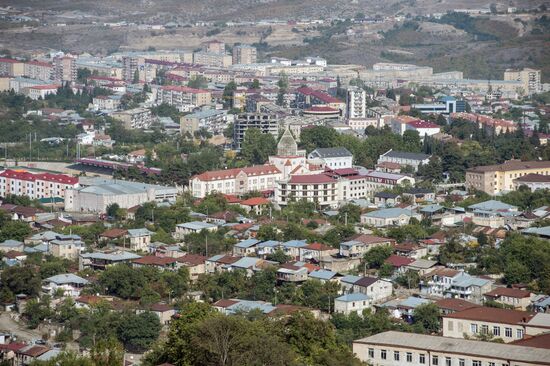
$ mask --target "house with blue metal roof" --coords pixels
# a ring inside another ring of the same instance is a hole
[[[61,274],[49,277],[43,280],[42,290],[47,293],[52,295],[58,293],[58,291],[63,291],[63,296],[78,297],[83,287],[87,285],[89,281],[81,277],[71,273],[67,273],[65,274]]]
[[[306,247],[308,245],[307,244],[306,240],[289,240],[291,241],[284,242],[282,245],[283,250],[285,254],[290,256],[294,258],[299,258],[300,252],[300,248]]]
[[[218,226],[210,223],[199,221],[193,221],[189,222],[183,223],[176,225],[174,236],[179,239],[183,239],[185,235],[193,233],[198,233],[202,231],[202,230],[206,230],[212,232],[217,231]]]
[[[339,278],[344,277],[339,273],[328,270],[322,269],[318,269],[320,270],[313,271],[309,274],[309,278],[312,279],[316,279],[324,283],[325,282],[332,281],[339,282]]]
[[[383,209],[369,212],[361,215],[361,224],[375,227],[398,226],[402,226],[408,224],[411,218],[415,218],[420,221],[422,218],[422,216],[413,210],[408,209],[396,208],[386,208],[388,209]]]
[[[334,301],[334,312],[348,315],[354,312],[361,315],[363,311],[367,309],[371,309],[372,305],[372,299],[367,295],[360,293],[352,293],[337,297]]]
[[[262,242],[261,242],[257,244],[256,249],[257,255],[261,257],[264,257],[273,253],[282,248],[282,243],[278,241],[274,240],[270,240]]]
[[[252,239],[249,239],[243,240],[233,246],[233,255],[238,256],[245,256],[253,254],[255,254],[256,250],[256,246],[261,242],[259,240],[250,238]]]
[[[129,239],[130,249],[134,251],[146,251],[151,241],[151,237],[154,233],[145,228],[141,228],[137,229],[128,229],[128,233],[127,235]]]
[[[22,251],[24,248],[24,243],[17,240],[8,239],[1,243],[0,244],[0,252],[17,251]]]
[[[397,299],[391,300],[379,305],[381,308],[385,308],[389,310],[392,315],[396,318],[401,319],[401,318],[412,323],[414,311],[418,306],[428,304],[434,301],[423,298],[412,296],[405,299]]]

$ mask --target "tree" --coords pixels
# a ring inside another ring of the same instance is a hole
[[[135,84],[139,83],[140,79],[139,81],[139,72],[137,69],[134,71],[132,83]]]
[[[429,303],[431,304],[424,304],[420,305],[414,309],[413,316],[414,322],[421,325],[429,333],[435,333],[439,332],[440,325],[439,320],[440,314],[439,309],[436,304]]]
[[[27,237],[32,231],[30,227],[27,223],[20,221],[8,221],[3,224],[0,228],[0,242],[2,242],[9,239],[14,240],[23,241],[25,237]]]
[[[49,296],[45,295],[40,300],[34,299],[30,299],[27,303],[24,310],[23,315],[26,318],[29,328],[33,329],[37,327],[44,320],[52,315],[50,308],[50,300]]]
[[[117,218],[118,212],[119,214],[120,206],[116,203],[112,203],[107,206],[106,209],[107,216],[114,218]]]
[[[277,97],[277,105],[283,106],[285,103],[284,97],[287,91],[288,86],[289,84],[287,75],[283,72],[282,71],[279,75],[279,79],[277,84],[279,88],[278,94]]]
[[[503,280],[508,284],[526,283],[530,281],[530,272],[528,267],[524,264],[518,261],[510,261],[507,265],[504,271],[504,276]]]
[[[233,108],[234,104],[234,93],[237,87],[236,83],[232,81],[228,83],[227,83],[225,87],[224,86],[223,96],[223,100],[224,108]]]
[[[377,246],[366,252],[363,258],[364,262],[368,265],[369,268],[380,268],[384,262],[393,252],[393,248],[387,244],[382,246]]]
[[[107,293],[126,299],[133,298],[139,298],[146,286],[147,282],[142,270],[140,269],[132,269],[129,265],[123,264],[118,264],[120,265],[111,266],[107,268],[100,274],[98,282],[102,288],[106,289]]]
[[[241,146],[241,153],[244,159],[245,159],[252,164],[264,164],[270,155],[274,155],[276,153],[277,143],[273,135],[266,133],[262,133],[258,128],[248,128],[245,133],[244,139]]]
[[[291,261],[292,257],[288,255],[286,255],[280,248],[273,253],[268,255],[266,259],[268,260],[277,262],[282,264]]]
[[[13,294],[26,294],[32,297],[36,296],[40,293],[41,283],[41,279],[38,273],[30,267],[24,266],[12,266],[14,267],[9,267],[3,270],[1,274],[1,279],[2,287],[8,289]]]
[[[162,326],[161,325],[158,316],[151,312],[143,312],[139,314],[130,313],[124,314],[118,326],[117,332],[119,340],[123,343],[126,348],[134,352],[142,352],[150,348],[151,344],[157,339]]]
[[[254,79],[252,83],[251,88],[257,90],[255,89],[260,89],[260,83],[258,79]]]
[[[208,81],[204,76],[200,75],[196,75],[196,76],[191,77],[187,85],[188,87],[198,89],[203,89],[207,87],[208,85]]]
[[[345,223],[345,224],[350,223],[358,223],[360,220],[361,213],[361,209],[359,206],[352,204],[346,204],[339,209],[338,218],[339,221]]]
[[[261,225],[258,231],[257,236],[258,240],[266,241],[269,240],[280,240],[281,235],[280,235],[276,226],[272,225]]]
[[[338,146],[338,133],[332,128],[324,126],[317,126],[305,129],[301,132],[300,137],[300,145],[305,148],[309,152],[317,148],[325,148],[334,147]]]
[[[124,358],[124,351],[121,345],[115,338],[111,337],[102,337],[92,349],[91,348],[90,357],[94,365],[95,366],[105,366],[122,365]]]
[[[392,276],[394,272],[394,268],[391,264],[387,263],[385,263],[380,266],[380,268],[378,274],[380,277],[387,278]]]

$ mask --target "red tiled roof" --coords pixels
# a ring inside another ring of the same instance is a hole
[[[30,181],[42,180],[46,181],[73,185],[78,183],[78,178],[65,175],[61,174],[43,173],[39,173],[35,174],[25,171],[21,170],[14,170],[8,169],[1,173],[0,172],[0,177],[19,180]]]
[[[320,251],[326,251],[333,250],[334,248],[324,244],[315,242],[310,244],[303,248],[306,249]]]
[[[49,351],[49,348],[45,346],[39,345],[35,345],[28,349],[24,350],[19,349],[18,353],[32,357],[37,357],[43,354],[48,351]]]
[[[541,348],[550,349],[550,333],[544,333],[527,338],[518,340],[510,343],[510,344],[524,346],[524,347],[528,347]]]
[[[365,277],[361,278],[354,283],[354,285],[362,286],[363,287],[367,287],[373,284],[377,281],[378,281],[378,278],[374,277]]]
[[[395,255],[392,255],[386,259],[385,262],[386,263],[390,264],[395,267],[400,267],[405,266],[415,261],[414,260],[414,259],[407,257]]]
[[[18,60],[6,58],[0,58],[0,63],[18,63],[23,62]]]
[[[30,86],[29,89],[46,90],[53,90],[53,89],[57,90],[59,87],[59,86],[54,84],[50,84],[48,85],[38,85]]]
[[[521,324],[529,321],[537,314],[528,312],[506,309],[487,307],[476,307],[468,309],[448,315],[445,315],[446,318],[462,319],[509,324]]]
[[[482,305],[479,305],[469,302],[465,300],[453,298],[446,298],[436,301],[435,304],[441,309],[446,309],[451,310],[456,312],[476,307],[480,307]]]
[[[159,312],[164,312],[172,310],[174,310],[175,309],[171,306],[166,304],[159,303],[155,303],[150,306],[150,310],[152,311]]]
[[[529,297],[531,296],[531,292],[519,289],[513,288],[499,287],[483,295],[487,296],[494,297],[496,298],[502,296],[504,296],[516,298],[524,298]]]
[[[339,112],[338,110],[327,106],[312,106],[312,107],[304,111],[307,112],[329,112],[334,113]]]
[[[234,195],[225,194],[223,195],[227,202],[228,203],[240,203],[241,201],[238,197]]]
[[[48,67],[52,67],[52,65],[50,63],[38,61],[36,60],[32,60],[34,61],[30,61],[26,62],[26,64],[36,66]]]
[[[256,176],[274,174],[280,174],[281,172],[273,165],[260,165],[258,166],[254,166],[242,168],[226,169],[225,170],[209,171],[192,177],[191,179],[198,179],[202,181],[211,181],[227,179],[235,178],[238,174],[243,173],[247,176]]]
[[[22,256],[27,255],[24,253],[19,251],[11,250],[4,254],[4,256],[10,259],[14,259],[20,256]]]
[[[440,126],[436,124],[427,121],[423,121],[417,120],[419,121],[414,121],[407,123],[410,126],[416,128],[440,128]]]
[[[176,258],[166,257],[159,257],[151,255],[149,256],[145,256],[134,260],[133,263],[148,265],[165,266],[176,262]]]
[[[123,236],[127,234],[129,232],[125,229],[117,228],[113,228],[103,232],[100,236],[102,237],[113,238],[118,238]]]
[[[312,89],[313,88],[305,87],[301,87],[296,89],[296,91],[304,95],[313,96],[313,97],[318,99],[325,103],[343,103],[342,101],[324,92]]]
[[[271,202],[267,199],[262,197],[253,197],[251,198],[250,198],[239,203],[242,205],[251,206],[265,205],[270,203]]]
[[[184,264],[185,265],[195,266],[197,265],[204,264],[207,258],[204,256],[196,254],[186,254],[186,255],[176,258],[176,261]]]
[[[238,301],[227,299],[221,299],[219,300],[213,304],[214,305],[212,306],[225,308],[235,304],[239,302]]]
[[[11,342],[13,343],[5,344],[0,344],[0,350],[17,351],[27,346],[27,344],[23,343]]]
[[[356,234],[349,239],[351,240],[358,241],[365,244],[369,245],[370,244],[375,244],[388,242],[392,243],[396,241],[395,240],[390,238],[381,237],[372,235],[364,234]]]

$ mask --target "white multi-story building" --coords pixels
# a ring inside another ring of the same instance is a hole
[[[454,298],[458,298],[478,303],[483,302],[483,295],[492,290],[492,281],[490,280],[470,275],[461,271],[445,268],[435,270],[425,275],[425,279],[420,282],[421,293],[427,295]]]
[[[308,156],[308,160],[312,163],[317,165],[321,165],[328,168],[333,169],[337,169],[352,168],[353,164],[353,157],[352,153],[342,146],[337,148],[318,148],[311,152]]]
[[[116,110],[119,108],[121,101],[121,95],[115,95],[107,96],[101,95],[93,98],[91,107],[95,110]]]
[[[426,154],[419,153],[415,153],[396,151],[391,149],[380,156],[377,162],[379,164],[386,162],[396,163],[402,166],[409,166],[413,167],[416,172],[419,166],[428,164],[430,160],[431,156]]]
[[[154,118],[150,110],[146,108],[135,108],[133,109],[115,112],[111,114],[111,117],[124,123],[124,127],[128,129],[145,129],[150,127],[154,120]]]
[[[414,121],[406,124],[406,130],[409,130],[418,132],[420,138],[422,139],[426,136],[431,136],[440,132],[441,129],[439,125],[430,122],[424,121]]]
[[[64,197],[66,190],[73,189],[79,187],[79,179],[75,177],[71,177],[63,174],[41,173],[35,174],[29,172],[16,170],[5,170],[0,175],[0,197],[5,197],[8,195],[27,196],[31,199],[36,199],[58,197]]]
[[[520,81],[523,85],[523,90],[521,94],[527,94],[529,95],[540,92],[542,90],[541,83],[541,70],[537,70],[528,68],[524,68],[523,70],[507,69],[504,73],[504,81]]]
[[[233,56],[232,64],[255,64],[257,61],[257,51],[255,47],[248,45],[238,45],[233,47],[232,52],[232,58]]]
[[[364,89],[356,87],[352,87],[348,89],[347,96],[347,119],[364,119],[367,117],[366,108],[366,92]]]
[[[22,89],[22,93],[30,98],[34,100],[43,99],[48,95],[52,94],[56,94],[59,86],[54,84],[48,85],[36,85],[25,88]]]
[[[236,194],[240,195],[255,191],[260,191],[273,190],[277,181],[283,178],[281,171],[272,165],[263,165],[261,166],[255,166],[213,171],[209,171],[192,177],[189,182],[189,188],[193,196],[200,198],[205,197],[208,193],[218,192],[224,194]]]

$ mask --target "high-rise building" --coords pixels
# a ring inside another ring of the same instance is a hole
[[[71,82],[75,81],[77,77],[76,58],[70,55],[61,55],[54,56],[52,66],[52,72],[51,76],[53,81],[60,82]]]
[[[533,69],[527,68],[522,69],[524,70],[510,69],[505,70],[504,75],[504,81],[521,81],[523,85],[523,93],[529,95],[540,92],[541,90],[541,71]]]
[[[347,95],[347,117],[350,119],[364,119],[367,117],[366,106],[366,92],[364,89],[356,87],[349,87]]]
[[[276,138],[278,137],[279,127],[278,115],[274,114],[260,113],[245,113],[243,114],[239,114],[234,124],[234,143],[237,150],[240,150],[246,131],[250,128],[258,128],[263,133],[270,133]]]
[[[203,48],[204,52],[209,53],[225,54],[225,43],[221,41],[215,40],[211,41],[210,41],[203,44]]]
[[[233,47],[233,64],[253,64],[257,62],[257,52],[256,48],[248,45],[239,45]]]
[[[134,79],[135,72],[138,71],[138,58],[129,56],[126,56],[122,58],[123,70],[123,79],[128,82],[132,82]]]

